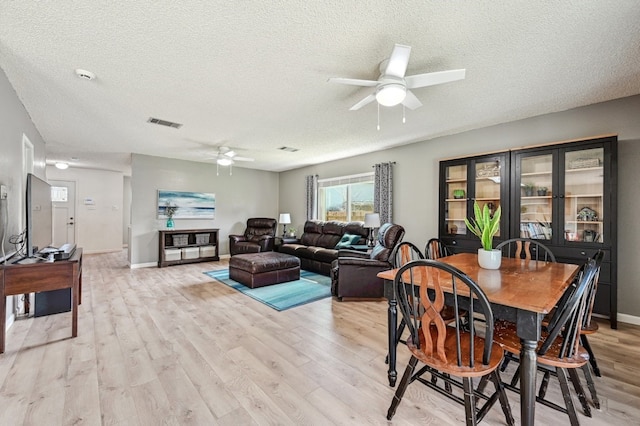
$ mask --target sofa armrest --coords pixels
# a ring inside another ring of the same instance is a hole
[[[370,254],[366,252],[348,249],[339,249],[338,254],[338,258],[346,257],[355,258],[366,259],[370,259]]]
[[[338,266],[340,269],[343,265],[348,267],[351,266],[358,266],[371,267],[384,268],[383,270],[391,269],[392,267],[389,262],[369,259],[369,258],[346,257],[338,258]]]
[[[247,241],[246,237],[243,235],[229,235],[229,238],[230,242],[236,243],[239,242]]]

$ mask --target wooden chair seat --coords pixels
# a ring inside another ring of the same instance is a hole
[[[560,351],[563,341],[563,337],[557,337],[545,354],[537,356],[538,363],[554,367],[567,368],[579,368],[586,364],[589,359],[589,354],[581,345],[576,352],[570,357],[559,358]],[[520,339],[517,335],[517,331],[516,324],[508,321],[500,320],[495,322],[495,329],[494,340],[501,345],[503,349],[511,353],[516,354],[520,353],[521,344]],[[541,338],[538,344],[537,350],[539,350],[546,341],[549,335],[547,332],[543,331]]]
[[[460,377],[480,377],[485,376],[498,368],[503,359],[503,355],[501,346],[494,342],[488,364],[483,365],[483,357],[485,341],[482,337],[474,336],[474,366],[470,368],[470,337],[468,332],[460,331],[461,345],[462,366],[459,366],[457,356],[455,327],[446,327],[447,334],[445,338],[444,343],[446,362],[436,355],[427,355],[421,348],[425,348],[427,343],[422,332],[420,335],[420,348],[417,347],[412,340],[411,335],[406,341],[407,346],[414,356],[423,363],[441,372]],[[433,325],[430,328],[433,342],[437,338],[438,332]]]
[[[596,333],[598,331],[599,327],[597,322],[593,321],[591,321],[589,325],[585,326],[581,329],[581,334],[587,335]]]

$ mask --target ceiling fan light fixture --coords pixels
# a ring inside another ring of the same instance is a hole
[[[229,166],[233,164],[233,160],[230,158],[220,158],[218,159],[217,160],[217,164],[220,165],[225,166]]]
[[[375,96],[378,103],[384,106],[388,106],[388,107],[397,105],[404,101],[406,94],[406,88],[403,84],[397,83],[391,83],[379,87],[377,91]]]

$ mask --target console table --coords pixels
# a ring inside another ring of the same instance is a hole
[[[78,306],[80,302],[82,281],[82,248],[76,248],[75,252],[71,258],[54,262],[38,261],[23,264],[17,263],[0,266],[0,353],[4,353],[5,345],[6,305],[6,296],[71,288],[72,310],[72,337],[77,337],[77,322]]]
[[[159,238],[158,267],[162,267],[174,265],[198,262],[219,261],[219,238],[218,240],[219,229],[172,229],[170,230],[159,230]]]

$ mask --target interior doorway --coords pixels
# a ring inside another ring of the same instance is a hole
[[[51,180],[49,182],[52,188],[53,220],[53,227],[52,246],[59,247],[66,243],[75,244],[76,236],[76,228],[75,199],[76,183],[72,181]]]

